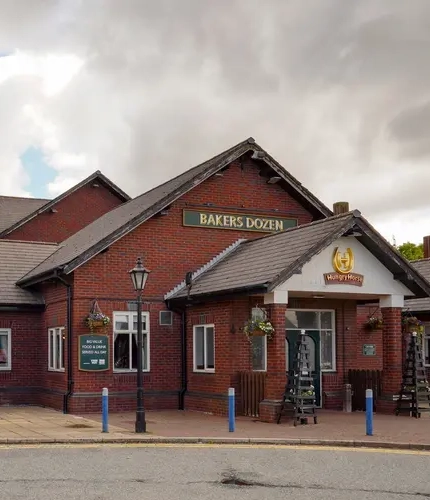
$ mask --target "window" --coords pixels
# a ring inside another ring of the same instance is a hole
[[[120,372],[133,371],[137,370],[137,312],[113,312],[114,358],[114,371]],[[142,365],[144,371],[149,371],[149,312],[142,312],[142,319],[143,341]]]
[[[336,371],[336,350],[335,327],[335,318],[334,311],[321,311],[299,310],[287,310],[286,317],[286,330],[311,330],[319,332],[320,342],[321,370],[331,372]],[[287,357],[287,365],[288,363],[288,355]]]
[[[214,364],[215,352],[214,325],[199,325],[194,327],[194,371],[214,372],[215,368]]]
[[[64,347],[63,349],[64,341],[64,328],[63,327],[59,328],[50,328],[48,331],[48,369],[51,371],[64,371]]]
[[[171,326],[172,324],[172,312],[170,311],[160,311],[159,316],[159,324],[162,326]]]
[[[0,329],[0,370],[11,370],[11,329]]]
[[[430,324],[426,324],[424,325],[423,344],[423,352],[424,362],[425,366],[430,366]]]
[[[252,357],[252,371],[267,371],[267,336],[265,335],[263,336],[252,336],[250,337]],[[257,307],[252,309],[252,319],[266,319],[266,314],[264,310]]]

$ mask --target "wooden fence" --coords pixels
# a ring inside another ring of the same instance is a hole
[[[366,389],[373,389],[373,393],[374,411],[376,411],[376,404],[378,397],[382,391],[382,372],[378,370],[349,370],[348,377],[350,383],[352,387],[352,411],[365,411],[365,393]]]
[[[265,392],[266,372],[247,372],[239,372],[241,400],[241,413],[246,416],[257,417],[259,416],[259,404],[264,398]]]

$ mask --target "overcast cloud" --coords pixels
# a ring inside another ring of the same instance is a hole
[[[430,35],[430,0],[359,0],[155,0],[0,0],[0,53],[11,55],[0,58],[0,165],[2,194],[25,194],[27,179],[19,158],[29,145],[41,148],[48,163],[59,173],[50,188],[53,197],[98,168],[134,196],[252,135],[273,156],[328,205],[344,199],[357,208],[390,240],[393,234],[399,243],[408,239],[419,241],[424,234],[430,234]]]

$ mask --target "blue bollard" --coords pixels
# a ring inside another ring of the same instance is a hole
[[[235,430],[235,389],[233,388],[229,388],[228,391],[228,405],[229,427],[229,432],[234,432]]]
[[[108,389],[103,387],[102,392],[102,432],[104,433],[108,433]]]
[[[373,435],[373,390],[371,389],[366,389],[366,435],[371,436]]]

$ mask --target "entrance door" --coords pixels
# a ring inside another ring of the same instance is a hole
[[[314,380],[313,384],[315,388],[316,406],[321,407],[321,372],[320,349],[320,334],[318,330],[306,330],[306,334],[309,338],[308,343],[310,352],[309,359],[311,374]],[[286,336],[286,340],[288,344],[288,375],[292,374],[294,359],[297,351],[296,347],[297,341],[302,332],[295,330],[288,330]]]

